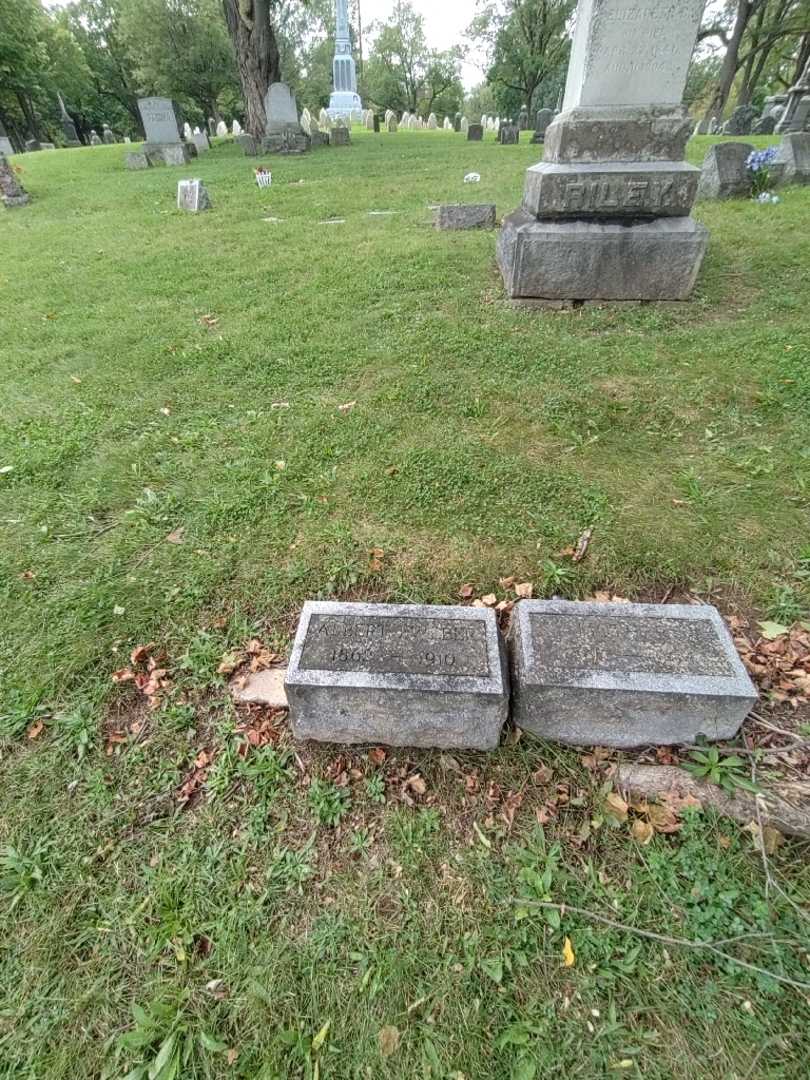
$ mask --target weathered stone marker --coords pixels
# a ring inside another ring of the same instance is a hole
[[[726,142],[716,144],[710,147],[703,162],[698,188],[697,197],[701,199],[723,199],[750,195],[752,187],[752,177],[746,166],[746,161],[755,148],[753,144],[740,142]]]
[[[171,99],[159,97],[138,99],[138,106],[146,135],[146,139],[142,147],[142,153],[147,155],[150,165],[164,164],[170,166],[187,164],[196,153],[196,147],[183,141],[178,115],[179,111]],[[128,161],[128,167],[134,167]]]
[[[192,212],[198,212],[211,208],[210,196],[203,182],[198,178],[179,181],[177,191],[177,208]]]
[[[439,206],[434,218],[434,226],[440,230],[461,230],[482,228],[486,229],[495,227],[496,221],[496,204],[444,204]]]
[[[712,740],[731,738],[758,697],[719,612],[712,606],[581,603],[562,601],[520,601],[514,609],[510,635],[513,700],[512,716],[517,725],[542,737],[575,745],[600,745],[629,748],[645,744],[690,744],[701,734]]]
[[[508,712],[508,676],[503,645],[493,610],[459,607],[322,602],[306,602],[301,615],[285,683],[294,737],[341,743],[381,743],[400,746],[489,749],[496,747]]]
[[[18,180],[11,165],[7,160],[4,153],[0,152],[0,198],[7,208],[21,207],[29,203],[30,197]]]
[[[708,241],[707,229],[689,216],[700,172],[683,160],[692,122],[681,102],[688,68],[704,7],[704,0],[579,0],[562,111],[544,131],[544,161],[528,169],[522,206],[505,218],[498,243],[498,259],[509,297],[539,300],[686,300],[695,283]]]

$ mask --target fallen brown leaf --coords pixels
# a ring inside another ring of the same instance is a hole
[[[474,586],[470,583],[466,583],[460,587],[458,594],[461,599],[468,599],[473,596],[474,590]]]
[[[44,729],[44,724],[42,720],[38,720],[27,730],[27,737],[29,740],[33,740],[37,739]]]
[[[518,598],[523,599],[531,598],[533,593],[533,583],[529,582],[525,582],[514,585],[514,590]]]
[[[381,1029],[378,1037],[380,1050],[383,1057],[389,1057],[397,1051],[400,1041],[400,1033],[397,1027],[389,1025]]]
[[[586,528],[579,537],[577,541],[575,550],[571,560],[576,563],[581,561],[587,553],[588,548],[593,532],[592,528]]]

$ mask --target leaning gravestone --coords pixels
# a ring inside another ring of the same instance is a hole
[[[757,111],[752,105],[742,105],[734,109],[731,115],[722,128],[722,133],[729,136],[733,135],[735,136],[751,134],[752,127],[757,117]]]
[[[191,159],[192,153],[188,145],[182,140],[180,124],[174,102],[169,98],[154,97],[138,99],[138,105],[146,136],[142,149],[152,164],[180,165],[185,164]]]
[[[513,685],[513,717],[516,725],[544,738],[571,744],[622,747],[692,743],[701,735],[714,740],[734,737],[758,695],[739,657],[731,637],[718,611],[712,606],[580,603],[563,601],[521,601],[515,606],[510,633],[510,657]]]
[[[483,137],[483,126],[479,123],[469,123],[467,130],[467,137],[468,141],[481,141]]]
[[[61,94],[57,94],[60,110],[60,120],[67,147],[79,147],[82,145],[80,140],[73,120],[67,111],[63,100]]]
[[[203,183],[199,178],[178,181],[177,198],[177,208],[188,211],[196,212],[212,208],[209,195]]]
[[[727,142],[714,145],[710,147],[703,161],[697,194],[698,199],[723,199],[750,195],[752,187],[752,178],[746,166],[746,161],[755,148],[752,144],[740,142]]]
[[[488,609],[418,605],[306,602],[301,615],[285,683],[294,737],[341,743],[381,743],[398,746],[489,749],[496,747],[508,712],[508,681],[503,646],[494,612]]]
[[[302,153],[308,150],[310,146],[309,138],[300,126],[296,99],[291,89],[286,83],[277,82],[270,85],[265,96],[266,127],[262,147],[266,152],[285,153]]]
[[[7,160],[5,154],[0,151],[0,197],[7,208],[12,208],[24,206],[30,202],[30,197],[18,180],[11,165]]]
[[[481,228],[494,228],[496,223],[496,204],[446,204],[438,207],[434,223],[436,228],[440,230],[463,230]]]
[[[638,0],[630,7],[626,0],[579,0],[563,109],[545,132],[544,160],[527,171],[522,206],[504,219],[498,243],[498,259],[509,297],[537,300],[685,300],[693,288],[708,242],[708,230],[689,216],[700,172],[683,159],[692,124],[681,100],[704,5],[703,0]]]
[[[810,184],[810,132],[788,132],[782,138],[777,154],[776,161],[782,166],[781,181],[789,184]]]

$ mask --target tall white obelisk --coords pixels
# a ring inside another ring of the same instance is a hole
[[[330,97],[328,112],[332,118],[342,116],[359,121],[362,107],[361,100],[357,92],[356,69],[351,50],[351,41],[349,31],[348,0],[336,0],[336,32],[335,53],[333,61],[333,91]]]

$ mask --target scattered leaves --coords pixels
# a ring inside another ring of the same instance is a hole
[[[529,582],[515,584],[514,589],[516,596],[520,599],[528,599],[532,597],[533,591],[533,583]]]
[[[383,571],[383,566],[384,550],[378,547],[376,547],[369,550],[369,572],[376,573]]]
[[[617,792],[609,792],[605,800],[605,812],[617,822],[622,823],[628,819],[629,805]]]

